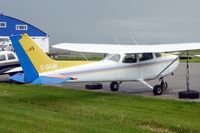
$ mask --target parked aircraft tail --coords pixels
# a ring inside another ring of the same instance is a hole
[[[19,35],[10,37],[11,40],[14,48],[19,59],[19,60],[24,72],[24,77],[23,82],[27,82],[31,83],[35,81],[39,76],[42,73],[44,73],[60,69],[67,68],[84,64],[89,63],[88,61],[56,61],[48,57],[38,46],[27,34],[21,34],[23,35]]]

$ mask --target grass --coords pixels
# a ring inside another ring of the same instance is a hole
[[[191,57],[193,58],[189,60],[189,63],[200,63],[200,57]],[[188,60],[180,60],[180,62],[186,62]]]
[[[76,133],[78,132],[95,133],[101,132],[106,133],[128,132],[141,133],[151,133],[155,132],[168,133],[196,133],[200,132],[200,103],[196,102],[189,102],[148,98],[136,96],[130,96],[119,94],[112,94],[89,91],[85,91],[68,89],[64,89],[56,87],[45,86],[25,85],[21,85],[1,83],[0,90],[0,132],[5,133],[55,133],[65,132]]]

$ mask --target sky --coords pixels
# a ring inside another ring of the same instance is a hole
[[[121,44],[136,44],[131,37],[132,36],[136,39],[138,44],[180,43],[181,42],[200,42],[200,0],[0,0],[0,13],[20,19],[33,25],[45,31],[50,37],[50,41],[51,45],[64,42],[89,43],[114,43],[118,42]]]

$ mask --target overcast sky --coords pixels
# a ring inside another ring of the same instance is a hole
[[[130,35],[134,36],[139,44],[150,43],[164,43],[187,42],[200,42],[200,0],[0,0],[0,12],[2,12],[6,15],[18,18],[27,22],[41,29],[50,35],[50,42],[53,44],[64,42],[73,42],[96,43],[115,43],[114,38],[116,38],[120,43],[131,44],[133,43]]]

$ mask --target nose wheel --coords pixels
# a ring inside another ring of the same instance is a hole
[[[164,78],[162,78],[160,79],[161,83],[156,85],[153,87],[153,91],[154,95],[162,95],[163,91],[167,89],[168,87],[168,86],[167,82],[162,79]]]
[[[153,89],[154,96],[155,95],[161,95],[163,92],[163,87],[162,89],[160,85],[155,85]]]

